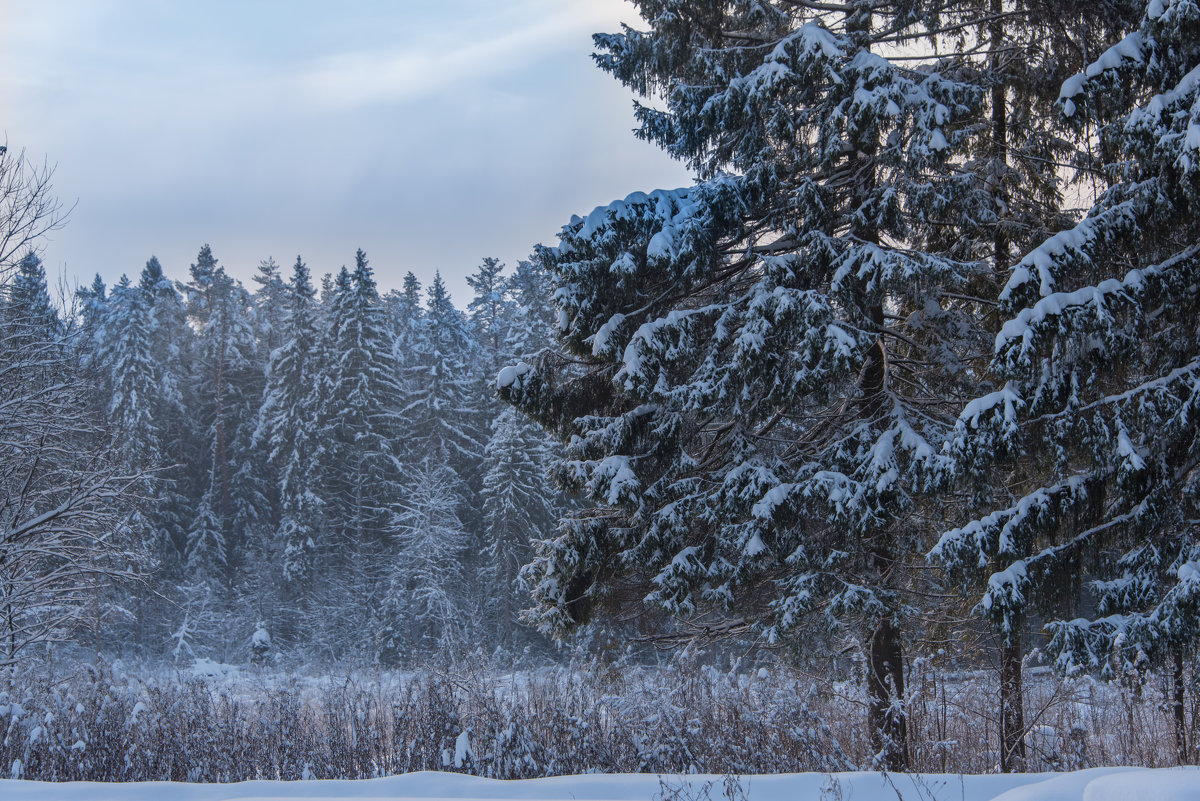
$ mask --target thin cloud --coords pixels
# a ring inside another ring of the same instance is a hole
[[[608,7],[607,17],[597,12],[582,15],[577,8],[544,9],[545,4],[537,4],[540,10],[534,20],[483,38],[473,38],[460,31],[458,35],[440,38],[455,40],[449,45],[444,41],[422,46],[400,45],[384,50],[356,51],[322,57],[305,73],[298,76],[298,88],[301,93],[325,106],[349,107],[379,103],[400,103],[478,84],[518,70],[568,46],[577,46],[581,38],[590,33],[598,22],[612,20],[612,8],[623,4],[599,4],[600,9]]]
[[[51,266],[65,264],[86,283],[97,270],[109,280],[140,267],[152,252],[178,277],[204,241],[211,243],[222,263],[245,281],[261,257],[291,258],[300,251],[316,272],[335,269],[360,246],[368,250],[384,287],[395,286],[408,268],[425,280],[439,268],[460,299],[470,295],[463,278],[487,254],[514,263],[537,241],[552,238],[569,216],[638,189],[687,184],[686,171],[652,146],[633,138],[629,93],[589,64],[590,34],[637,18],[623,0],[450,0],[426,4],[361,0],[337,9],[325,2],[168,4],[140,0],[14,0],[15,11],[0,29],[0,103],[9,140],[59,164],[55,187],[67,201],[79,201],[70,222],[45,249]]]

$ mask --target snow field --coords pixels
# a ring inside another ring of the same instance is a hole
[[[226,784],[190,784],[163,782],[116,784],[85,782],[59,783],[0,780],[0,797],[8,801],[284,801],[288,799],[353,799],[357,801],[380,799],[412,799],[416,801],[783,801],[1021,801],[1195,801],[1200,798],[1200,768],[1165,769],[1099,768],[1063,774],[957,775],[891,775],[868,772],[828,774],[810,773],[742,777],[733,787],[720,776],[590,775],[507,781],[447,773],[421,772],[386,778],[352,781],[323,780],[303,782],[257,781]]]

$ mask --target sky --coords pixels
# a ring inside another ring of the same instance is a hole
[[[593,65],[591,34],[639,21],[635,10],[620,0],[291,0],[210,0],[188,3],[151,0],[0,0],[0,137],[35,161],[55,164],[54,188],[73,212],[42,249],[48,273],[86,284],[97,271],[111,284],[124,272],[135,277],[151,254],[158,256],[169,276],[183,280],[201,245],[208,242],[220,263],[246,283],[267,256],[288,270],[299,253],[317,276],[353,262],[356,248],[365,249],[382,289],[395,288],[410,269],[426,284],[439,269],[460,308],[470,299],[465,277],[488,255],[513,266],[539,242],[550,244],[570,217],[638,190],[684,186],[693,182],[683,166],[634,136],[633,94]]]

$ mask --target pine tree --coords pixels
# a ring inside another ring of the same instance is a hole
[[[114,444],[126,464],[139,469],[157,467],[163,463],[161,436],[156,424],[157,394],[161,384],[151,348],[149,297],[123,275],[121,281],[114,287],[105,311],[103,327],[104,335],[99,358],[108,370],[110,394],[106,410],[115,438]]]
[[[490,381],[501,365],[501,357],[508,337],[507,332],[512,316],[512,302],[508,294],[507,283],[502,274],[505,265],[495,258],[489,257],[484,259],[477,271],[466,278],[475,295],[468,305],[468,317],[485,363],[481,368]]]
[[[1033,3],[980,0],[951,5],[925,24],[959,54],[959,68],[985,91],[975,119],[963,125],[968,140],[952,209],[941,209],[922,224],[914,243],[927,251],[947,253],[961,260],[974,260],[987,266],[954,304],[970,312],[977,323],[971,345],[956,352],[974,356],[965,363],[949,396],[962,399],[1000,388],[985,359],[1001,322],[994,301],[1020,255],[1073,221],[1062,206],[1068,166],[1077,167],[1087,161],[1086,140],[1068,130],[1054,106],[1060,83],[1081,66],[1082,53],[1093,52],[1119,21],[1120,4]],[[1024,649],[1021,624],[997,631],[999,641],[1001,770],[1024,771],[1026,730],[1021,677]],[[944,488],[936,493],[935,515],[951,519],[949,498],[961,497],[967,510],[1007,492],[993,472],[956,497]],[[976,576],[958,587],[974,593]]]
[[[191,380],[189,357],[191,333],[179,295],[172,283],[164,277],[158,259],[150,257],[136,285],[123,276],[109,295],[99,275],[89,289],[76,292],[82,303],[82,328],[75,340],[92,389],[92,405],[110,433],[112,457],[124,469],[141,477],[136,486],[142,502],[121,530],[148,555],[144,567],[153,568],[152,583],[136,587],[132,597],[111,594],[108,609],[131,622],[135,628],[122,634],[129,645],[144,648],[158,646],[169,632],[161,628],[173,613],[166,606],[185,570],[186,534],[194,519],[197,475],[205,472],[190,463],[198,447],[185,392]]]
[[[165,276],[159,260],[151,255],[142,272],[139,285],[148,302],[150,314],[149,329],[153,359],[157,366],[161,384],[158,393],[159,406],[155,412],[155,417],[164,433],[166,446],[170,449],[175,462],[182,464],[195,439],[194,425],[190,419],[189,410],[195,407],[195,401],[189,394],[188,379],[193,367],[193,346],[194,334],[187,321],[187,312],[177,286]]]
[[[159,433],[160,463],[151,507],[150,522],[157,532],[159,564],[166,577],[174,579],[182,577],[186,550],[187,530],[198,498],[202,491],[198,482],[203,477],[203,468],[195,467],[200,438],[192,411],[198,406],[192,393],[193,345],[194,336],[178,289],[165,275],[158,259],[152,255],[143,268],[139,284],[149,306],[148,337],[157,381],[152,416]]]
[[[391,290],[383,298],[387,316],[393,325],[395,333],[393,353],[397,364],[403,366],[408,364],[416,352],[422,326],[423,311],[421,300],[421,284],[411,271],[404,276],[401,290]]]
[[[76,296],[81,305],[80,311],[82,320],[82,328],[92,337],[101,325],[105,305],[107,301],[107,288],[101,276],[96,274],[90,287],[76,289]]]
[[[62,347],[63,324],[49,294],[42,259],[31,249],[18,263],[16,272],[7,288],[7,302],[4,307],[7,314],[7,335],[12,339],[14,347],[37,347],[45,349],[56,350]]]
[[[80,320],[80,328],[77,345],[81,364],[95,390],[90,400],[94,413],[102,416],[111,393],[107,385],[108,375],[101,362],[100,352],[105,338],[104,321],[108,297],[108,289],[101,276],[96,274],[90,286],[77,288],[75,294]]]
[[[453,470],[461,474],[477,461],[481,453],[480,437],[475,427],[477,416],[472,390],[470,360],[476,345],[461,311],[455,308],[439,272],[429,287],[425,313],[410,363],[405,366],[405,375],[409,385],[409,398],[405,413],[410,433],[409,446],[410,462],[415,463],[430,453],[445,453]]]
[[[210,488],[201,499],[187,533],[186,570],[188,575],[214,586],[224,579],[224,571],[228,568],[227,547],[224,531],[226,527],[223,518],[213,507],[215,492]],[[217,472],[220,467],[214,466],[212,472]]]
[[[479,506],[474,500],[481,478],[483,400],[480,396],[475,362],[479,359],[478,348],[465,315],[454,306],[439,272],[428,288],[426,305],[414,346],[404,370],[407,395],[404,410],[406,435],[402,458],[410,471],[430,457],[439,461],[444,468],[439,474],[440,490],[453,499],[457,525],[467,539],[459,555],[467,561],[455,567],[469,575],[481,567],[485,548]],[[472,615],[471,620],[479,620],[482,615]]]
[[[516,333],[512,336],[512,341],[519,344],[519,351],[514,355],[533,355],[551,346],[555,330],[556,315],[553,303],[549,277],[544,267],[538,262],[536,253],[532,260],[521,260],[508,280],[508,291],[514,302],[512,327]]]
[[[309,632],[314,639],[337,653],[369,645],[387,577],[386,561],[392,544],[391,522],[395,504],[400,497],[401,465],[396,452],[402,447],[400,408],[404,400],[400,371],[395,361],[395,328],[380,297],[365,253],[358,251],[354,273],[344,267],[335,278],[325,280],[319,320],[322,327],[312,365],[314,393],[311,400],[317,434],[315,438],[316,479],[311,488],[321,503],[323,532],[317,557],[322,564],[314,588],[314,609],[328,610],[315,615],[326,620]]]
[[[253,279],[258,288],[254,294],[255,307],[257,320],[256,331],[259,340],[268,355],[283,343],[282,329],[287,305],[287,290],[278,264],[271,257],[260,261]]]
[[[269,460],[275,469],[280,509],[274,540],[281,552],[278,568],[282,578],[280,619],[272,626],[282,643],[298,642],[303,621],[310,616],[314,590],[313,582],[323,552],[327,551],[320,480],[321,443],[318,404],[319,333],[315,294],[307,267],[298,255],[285,294],[285,313],[279,335],[283,343],[271,353],[267,384],[254,440],[266,446]]]
[[[421,284],[410,270],[405,274],[399,299],[396,318],[402,339],[409,342],[415,341],[423,312],[420,296]],[[407,333],[408,337],[403,336]]]
[[[506,407],[495,411],[493,381],[499,367],[508,359],[536,352],[550,343],[553,315],[546,276],[524,260],[510,278],[501,277],[503,266],[495,259],[485,259],[478,272],[467,278],[476,294],[468,308],[479,354],[475,368],[479,377],[477,394],[485,399],[481,421],[492,432],[483,451],[479,488],[478,571],[490,601],[484,612],[491,634],[506,646],[516,646],[518,613],[527,605],[528,592],[519,577],[520,569],[532,556],[531,541],[549,536],[557,521],[557,492],[549,482],[547,472],[551,440],[535,423]]]

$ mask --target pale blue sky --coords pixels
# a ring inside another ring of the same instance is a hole
[[[468,300],[464,276],[489,254],[512,264],[539,241],[550,243],[570,216],[635,191],[689,184],[685,169],[633,136],[632,94],[592,65],[590,34],[638,20],[633,9],[619,0],[433,0],[429,2],[264,2],[229,0],[186,3],[143,0],[0,0],[0,130],[10,145],[57,164],[55,187],[65,202],[78,202],[67,226],[44,245],[47,267],[88,281],[97,270],[111,283],[122,272],[137,273],[150,255],[157,254],[172,277],[183,278],[200,245],[208,241],[222,264],[246,281],[261,258],[271,256],[288,268],[300,252],[316,274],[335,270],[364,247],[384,287],[395,286],[409,268],[425,281],[441,268],[460,307]]]

